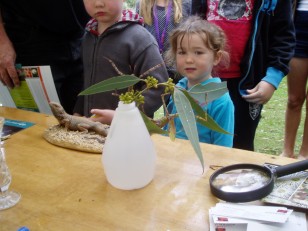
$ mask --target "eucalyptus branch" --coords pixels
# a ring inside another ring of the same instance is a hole
[[[153,121],[158,127],[162,128],[172,120],[177,117],[178,117],[178,113],[174,113],[176,114],[168,114],[167,116],[167,114],[164,116],[158,119],[151,119],[151,121]]]
[[[106,59],[110,62],[112,66],[118,74],[119,75],[124,75],[117,67],[113,61],[106,57],[103,57]]]
[[[230,134],[219,126],[212,117],[205,112],[200,105],[204,105],[221,96],[227,91],[227,87],[225,83],[210,83],[204,86],[199,84],[195,86],[188,91],[184,89],[175,86],[172,79],[170,78],[165,82],[159,83],[157,79],[152,76],[148,76],[144,79],[146,75],[160,66],[161,64],[154,66],[138,77],[133,75],[123,75],[111,60],[107,59],[120,75],[100,82],[91,86],[80,93],[79,95],[88,95],[110,91],[114,92],[111,94],[118,96],[120,100],[127,104],[135,102],[138,107],[142,109],[141,114],[149,131],[151,134],[155,133],[169,135],[172,141],[175,139],[176,133],[175,119],[177,116],[181,120],[184,129],[198,157],[203,168],[204,168],[203,156],[199,144],[198,131],[197,133],[196,122],[213,130],[225,134]],[[165,115],[161,119],[154,120],[146,116],[143,112],[143,105],[145,100],[143,94],[146,91],[152,88],[157,89],[155,88],[162,87],[166,88],[161,96]],[[175,105],[177,110],[177,114],[169,114],[164,97],[169,94],[173,96]],[[134,85],[139,83],[143,82],[145,86],[142,90],[135,90]],[[160,129],[169,123],[168,131]],[[116,91],[126,89],[126,92],[120,94]]]
[[[142,78],[146,76],[153,71],[158,68],[162,66],[163,64],[164,63],[159,63],[161,64],[158,64],[146,71],[138,77]]]
[[[209,114],[205,113],[205,117],[203,117],[196,115],[196,119],[200,119],[199,120],[207,122],[208,120],[207,115]]]
[[[169,114],[166,104],[165,100],[165,96],[169,94],[170,93],[164,93],[166,94],[162,94],[161,96],[163,104],[164,111],[167,116]]]
[[[157,88],[160,86],[164,86],[165,88],[165,93],[161,96],[163,101],[164,107],[167,112],[166,107],[165,101],[163,98],[165,95],[170,94],[174,91],[175,84],[174,84],[172,79],[170,77],[167,82],[161,83],[159,83],[157,79],[152,76],[149,76],[145,79],[140,79],[140,81],[144,82],[146,86],[145,87],[144,89],[137,91],[139,90],[134,90],[133,87],[129,87],[127,91],[128,92],[122,93],[119,97],[119,99],[125,103],[137,102],[136,103],[138,107],[140,104],[144,104],[144,97],[142,94],[146,91],[152,88]]]

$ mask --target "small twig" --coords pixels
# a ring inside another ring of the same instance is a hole
[[[157,64],[157,65],[151,68],[139,76],[141,78],[142,78],[148,75],[149,73],[158,68],[163,65],[162,64],[162,62],[161,64]]]
[[[207,115],[208,115],[205,111],[205,117],[201,117],[197,115],[196,114],[196,118],[202,120],[203,121],[207,121]]]
[[[213,170],[216,170],[221,168],[225,166],[215,165],[210,165],[209,168]]]
[[[164,93],[166,94],[162,94],[161,96],[163,104],[163,107],[166,115],[169,115],[169,113],[167,109],[166,103],[164,98],[166,98],[164,97],[170,93]]]
[[[168,123],[170,123],[168,122],[176,117],[178,117],[178,116],[177,112],[176,114],[171,114],[164,116],[159,119],[151,119],[153,123],[154,122],[158,127],[162,128],[163,127]]]
[[[120,75],[124,75],[117,67],[114,62],[106,57],[103,57],[108,60],[114,68],[116,72]]]

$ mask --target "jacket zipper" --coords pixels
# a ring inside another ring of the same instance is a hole
[[[245,75],[241,81],[240,81],[238,86],[238,90],[241,96],[242,95],[246,95],[246,90],[241,90],[241,86],[242,84],[246,79],[250,71],[251,67],[252,60],[255,50],[255,43],[256,35],[258,27],[257,28],[258,24],[259,16],[262,9],[263,9],[264,3],[265,0],[262,0],[261,6],[260,7],[257,13],[257,15],[254,24],[253,38],[251,42],[252,44],[252,51],[250,53],[248,65],[248,68]]]
[[[90,81],[91,84],[93,82],[94,74],[93,75],[94,71],[94,65],[96,65],[95,63],[95,59],[97,50],[98,38],[98,36],[91,35],[94,37],[94,50],[91,61],[93,65],[91,72]],[[89,99],[87,99],[87,112],[91,111],[90,110],[90,106],[91,108],[90,103],[91,103]],[[91,95],[90,95],[86,97],[91,97]]]

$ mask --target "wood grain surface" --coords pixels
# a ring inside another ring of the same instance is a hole
[[[130,191],[123,191],[112,187],[106,180],[101,161],[101,154],[94,154],[75,151],[52,145],[43,139],[42,135],[47,128],[58,123],[53,116],[9,108],[0,107],[0,116],[11,119],[29,121],[37,124],[11,136],[4,144],[7,162],[12,174],[12,183],[10,189],[17,191],[22,195],[21,201],[14,207],[0,212],[0,230],[14,231],[23,226],[27,226],[31,231],[44,230],[86,231],[105,230],[130,230],[134,231],[143,230],[187,230],[200,231],[209,230],[208,217],[208,209],[220,201],[211,194],[209,186],[209,178],[213,171],[210,166],[224,166],[239,163],[249,163],[262,164],[266,162],[278,164],[286,164],[296,161],[292,159],[206,144],[201,144],[205,162],[205,169],[204,174],[198,159],[188,141],[177,139],[174,143],[167,137],[156,135],[152,136],[157,152],[157,162],[156,173],[153,181],[142,189]]]

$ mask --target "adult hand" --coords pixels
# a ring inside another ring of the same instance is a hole
[[[1,39],[0,46],[0,80],[2,83],[10,88],[14,88],[14,86],[19,86],[20,82],[18,76],[15,66],[15,64],[16,54],[13,46],[9,39],[5,36],[4,35]]]
[[[104,109],[92,109],[91,112],[94,116],[91,117],[92,120],[100,122],[104,124],[111,124],[111,122],[114,116],[115,112],[114,110]]]
[[[265,81],[260,81],[253,89],[247,90],[247,95],[244,95],[242,96],[247,102],[259,104],[266,104],[271,98],[274,93],[275,89],[275,87],[269,83]]]

